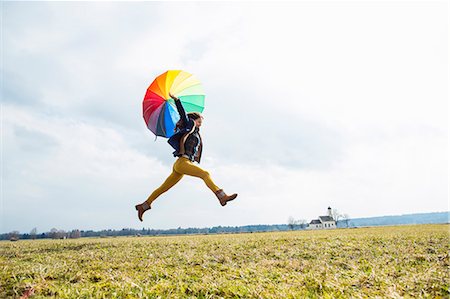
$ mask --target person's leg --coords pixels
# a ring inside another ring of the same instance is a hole
[[[179,158],[177,162],[174,166],[174,169],[176,172],[201,178],[206,184],[214,193],[217,197],[221,205],[225,206],[228,201],[234,200],[238,195],[235,193],[231,195],[227,195],[224,191],[214,184],[211,178],[209,173],[193,163],[186,158]]]
[[[196,165],[186,158],[180,158],[174,166],[174,170],[179,173],[188,175],[201,178],[205,183],[208,187],[211,190],[215,193],[220,189],[212,180],[210,174],[206,171]]]
[[[163,193],[167,191],[172,187],[178,182],[180,181],[183,176],[184,175],[176,171],[175,170],[175,164],[172,172],[163,183],[162,185],[153,191],[146,201],[149,205],[158,197]]]
[[[179,173],[175,171],[175,165],[176,165],[178,161],[176,161],[173,168],[172,172],[169,176],[160,187],[153,191],[146,201],[141,204],[136,205],[135,207],[138,212],[138,217],[140,221],[143,221],[142,217],[145,212],[146,211],[150,209],[151,209],[151,203],[158,197],[163,193],[170,189],[173,186],[183,177],[183,174]]]

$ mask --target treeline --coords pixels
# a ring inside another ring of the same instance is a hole
[[[61,239],[87,237],[107,237],[130,236],[162,236],[167,235],[202,234],[236,233],[262,232],[275,231],[284,231],[294,229],[303,229],[299,225],[292,228],[287,225],[281,224],[279,225],[259,225],[237,226],[219,226],[208,228],[181,228],[181,227],[174,229],[156,229],[144,228],[140,229],[124,228],[120,230],[113,230],[111,229],[98,231],[88,230],[73,230],[69,232],[66,232],[62,230],[53,229],[49,232],[39,233],[34,234],[28,233],[20,234],[18,231],[0,235],[0,240],[37,239]]]
[[[306,220],[296,220],[291,216],[287,224],[266,225],[228,226],[217,226],[209,228],[190,228],[164,229],[156,229],[144,228],[140,229],[124,228],[120,230],[113,230],[111,229],[98,231],[88,230],[81,230],[75,229],[68,232],[54,228],[48,232],[38,233],[37,228],[33,228],[30,233],[25,233],[21,234],[17,230],[9,233],[0,234],[0,240],[39,239],[59,239],[89,237],[107,237],[130,236],[153,236],[176,235],[199,234],[239,233],[265,232],[276,231],[298,230],[307,229],[308,225]],[[357,218],[351,219],[347,217],[340,219],[336,216],[338,228],[348,228],[366,226],[393,225],[414,224],[449,223],[450,212],[436,212],[434,213],[423,213],[393,216],[386,216],[367,218]]]

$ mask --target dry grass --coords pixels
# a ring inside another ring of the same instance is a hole
[[[349,229],[245,234],[157,237],[135,237],[121,238],[0,242],[0,297],[19,297],[32,288],[34,292],[33,298],[53,297],[64,298],[303,298],[449,298],[449,225],[418,225],[407,226]]]

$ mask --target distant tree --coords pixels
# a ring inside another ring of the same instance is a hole
[[[53,228],[51,229],[49,234],[50,238],[55,239],[59,238],[58,237],[58,230],[59,229]]]
[[[303,219],[298,220],[297,222],[300,227],[301,228],[303,229],[307,227],[307,220]]]
[[[344,213],[343,215],[342,213],[342,220],[346,225],[347,229],[349,226],[350,216],[348,214]]]
[[[342,215],[337,209],[333,209],[331,213],[332,215],[330,216],[332,216],[336,223],[336,226],[341,219],[342,219]]]
[[[9,233],[9,240],[11,241],[15,241],[19,240],[20,232],[18,231],[13,231]]]
[[[37,233],[37,228],[35,227],[31,230],[30,234],[30,238],[34,240],[36,239]]]
[[[80,230],[76,229],[72,230],[69,234],[69,238],[74,238],[72,239],[79,238],[81,237],[81,233]]]
[[[288,219],[288,228],[289,226],[290,230],[292,230],[295,228],[296,224],[296,221],[291,215]]]
[[[58,230],[57,234],[57,238],[60,239],[65,239],[67,236],[66,232],[63,230]]]
[[[307,221],[303,219],[297,220],[290,216],[288,219],[288,226],[290,230],[293,230],[299,227],[302,229],[306,227],[307,223]]]

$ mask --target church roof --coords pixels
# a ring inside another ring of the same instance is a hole
[[[310,224],[321,224],[321,221],[317,219],[315,219],[311,221]]]
[[[334,221],[334,219],[332,217],[328,216],[319,216],[319,218],[321,222]]]

